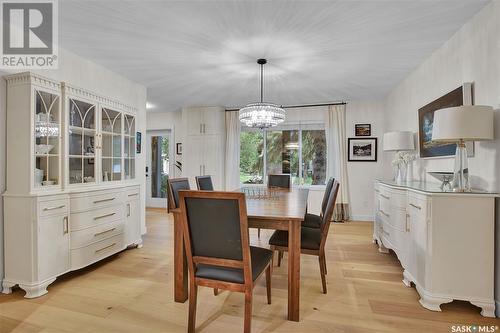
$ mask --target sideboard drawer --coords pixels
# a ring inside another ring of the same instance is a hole
[[[124,220],[118,220],[108,223],[104,224],[100,224],[96,226],[76,231],[71,232],[71,249],[75,249],[86,246],[95,242],[123,233],[125,224]]]
[[[124,205],[122,204],[97,209],[90,211],[71,214],[70,223],[71,224],[70,231],[75,231],[108,223],[113,221],[122,220],[124,217]]]
[[[124,249],[124,235],[123,233],[105,239],[101,241],[93,243],[85,247],[80,248],[71,250],[71,269],[73,270],[82,268],[120,251]]]
[[[80,212],[108,206],[115,205],[119,203],[123,203],[125,200],[124,196],[124,192],[121,188],[117,190],[112,190],[98,191],[90,193],[86,193],[85,195],[79,195],[71,196],[71,213]]]
[[[394,189],[390,189],[389,192],[391,207],[397,209],[402,210],[406,210],[407,200],[407,195],[406,191]]]
[[[39,216],[42,217],[51,216],[64,215],[68,215],[69,211],[69,201],[66,197],[62,199],[43,201],[39,201]]]

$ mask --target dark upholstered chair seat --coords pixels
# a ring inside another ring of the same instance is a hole
[[[305,217],[304,221],[302,224],[303,227],[312,228],[320,228],[322,219],[320,216],[313,214],[307,213]]]
[[[198,264],[195,276],[201,278],[210,279],[243,284],[244,280],[243,269],[231,268],[201,264]],[[251,261],[252,267],[252,276],[253,282],[261,274],[271,260],[273,253],[272,251],[264,248],[250,246]]]
[[[301,248],[303,249],[318,250],[320,246],[321,238],[321,229],[306,228],[302,227],[301,230]],[[283,247],[288,247],[288,231],[279,230],[274,232],[269,241],[270,246],[271,245]]]

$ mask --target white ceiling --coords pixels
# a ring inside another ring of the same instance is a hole
[[[267,57],[265,99],[280,104],[294,104],[378,98],[385,96],[397,83],[456,32],[459,28],[488,2],[479,0],[457,1],[430,0],[426,1],[325,1],[321,2],[301,1],[297,2],[285,1],[209,1],[205,2],[181,1],[72,1],[64,0],[59,2],[60,43],[63,47],[92,60],[148,87],[148,101],[156,106],[150,111],[174,111],[185,105],[216,105],[237,106],[256,101],[259,95],[257,58]]]

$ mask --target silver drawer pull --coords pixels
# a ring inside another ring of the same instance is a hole
[[[49,211],[54,210],[61,209],[67,206],[63,205],[59,205],[61,206],[51,207],[47,207],[42,210],[45,211]]]
[[[97,200],[93,202],[95,204],[105,202],[111,201],[115,200],[115,197],[111,198],[110,198],[99,200]]]
[[[136,196],[138,195],[138,193],[134,193],[132,194],[128,194],[129,197]]]
[[[421,210],[421,207],[413,204],[411,203],[409,203],[409,205],[417,209]]]
[[[101,215],[103,216],[94,217],[94,220],[97,220],[108,217],[115,215],[117,213],[109,213],[111,214]]]
[[[105,234],[109,232],[111,232],[117,229],[115,228],[114,228],[101,232],[94,234],[94,238],[95,237]]]
[[[379,212],[388,217],[390,216],[390,215],[386,213],[382,210],[379,210]]]
[[[379,193],[380,191],[376,189],[375,188],[374,192]]]
[[[391,199],[389,197],[382,194],[380,194],[380,196],[386,199]]]
[[[113,247],[117,244],[116,243],[112,243],[112,244],[103,248],[99,249],[95,251],[96,254],[103,251]]]

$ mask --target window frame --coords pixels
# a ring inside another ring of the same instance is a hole
[[[253,186],[251,187],[260,186],[267,186],[268,175],[267,170],[267,135],[268,131],[298,131],[298,139],[299,147],[298,151],[299,157],[299,176],[300,180],[298,185],[292,183],[292,187],[305,188],[320,188],[325,186],[326,182],[326,176],[325,179],[325,184],[307,185],[303,183],[303,172],[302,137],[303,131],[314,130],[320,130],[325,132],[325,138],[326,136],[326,129],[324,123],[308,123],[304,124],[287,124],[266,129],[251,128],[241,125],[241,132],[261,132],[263,136],[263,171],[262,169],[263,180],[262,184],[245,184],[240,182],[240,187]],[[328,151],[327,149],[326,156],[327,162],[329,158]],[[241,133],[240,135],[240,146],[241,144]]]

